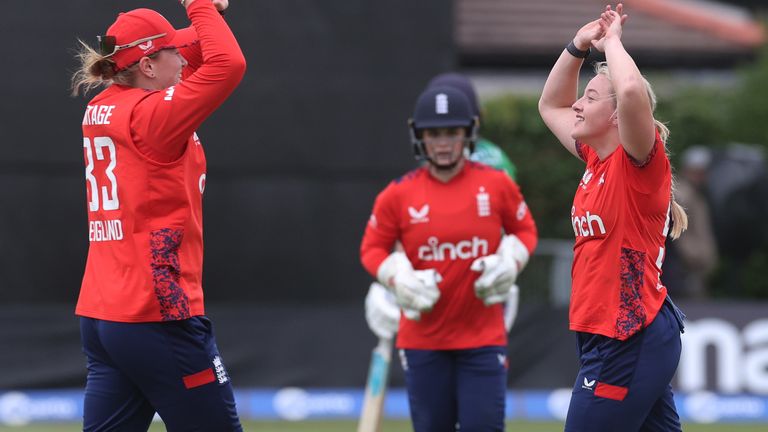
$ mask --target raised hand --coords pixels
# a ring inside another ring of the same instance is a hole
[[[628,15],[623,14],[623,4],[619,3],[616,8],[616,10],[612,10],[611,6],[607,5],[598,22],[602,32],[602,36],[591,41],[592,45],[600,52],[604,52],[606,40],[614,37],[619,39],[621,38],[624,24],[628,18]]]
[[[211,0],[218,12],[223,12],[228,8],[229,0]],[[185,7],[190,7],[188,6],[196,0],[180,0],[181,4]]]
[[[604,27],[601,19],[597,19],[586,24],[578,30],[573,40],[575,46],[580,50],[585,51],[589,48],[593,41],[601,39],[604,35]]]
[[[229,0],[212,0],[213,3],[218,12],[222,12],[227,9],[229,2]]]

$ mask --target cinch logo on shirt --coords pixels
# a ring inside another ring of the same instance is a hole
[[[604,235],[607,233],[603,221],[599,215],[595,214],[594,215],[587,211],[585,215],[580,216],[575,214],[575,208],[572,207],[572,224],[575,236],[578,237],[596,236],[596,229],[599,230],[599,234]]]
[[[418,258],[424,261],[444,261],[447,259],[453,260],[460,259],[472,259],[488,255],[488,241],[473,235],[472,240],[468,240],[460,241],[456,244],[448,242],[444,243],[440,243],[437,237],[430,237],[427,242],[429,244],[418,247]]]
[[[199,178],[198,184],[201,195],[202,193],[203,195],[204,191],[206,183],[206,175],[204,172]]]

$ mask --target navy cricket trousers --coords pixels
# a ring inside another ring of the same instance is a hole
[[[498,346],[489,346],[474,349],[454,350],[418,350],[410,349],[400,350],[401,361],[405,374],[412,421],[415,432],[447,432],[459,430],[463,432],[495,432],[504,430],[507,366],[506,347]]]
[[[159,414],[169,432],[219,432],[242,431],[236,411],[232,386],[218,352],[210,320],[199,315],[185,320],[153,323],[121,323],[81,317],[80,321],[83,350],[87,358],[88,377],[85,391],[83,431],[90,432],[122,431],[129,432],[147,431],[155,412]]]
[[[565,427],[565,432],[677,432],[682,430],[673,398],[670,382],[677,368],[681,352],[680,334],[683,330],[683,315],[668,297],[657,316],[650,325],[625,341],[621,341],[600,335],[585,333],[577,333],[581,366],[573,389]]]

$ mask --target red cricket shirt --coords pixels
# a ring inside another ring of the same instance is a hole
[[[599,334],[621,340],[625,340],[652,322],[666,297],[666,289],[660,281],[665,241],[669,227],[669,211],[671,200],[671,168],[663,143],[658,135],[647,163],[640,165],[620,146],[602,162],[589,146],[577,142],[577,151],[587,166],[574,198],[571,214],[571,221],[576,238],[572,271],[572,292],[570,306],[570,330]]]
[[[398,348],[429,349],[462,349],[493,345],[506,345],[506,333],[503,323],[502,305],[486,306],[476,297],[473,284],[480,274],[469,269],[476,258],[496,253],[503,233],[517,235],[531,253],[537,242],[537,232],[534,221],[516,183],[504,172],[475,162],[466,161],[463,169],[446,184],[431,176],[426,167],[419,168],[390,183],[378,196],[363,238],[360,252],[363,265],[375,278],[379,266],[390,253],[396,241],[400,241],[415,270],[436,269],[444,279],[438,285],[441,295],[433,310],[423,314],[419,322],[401,318],[397,341]]]
[[[202,282],[203,247],[202,229],[202,199],[206,178],[206,161],[202,145],[194,131],[232,92],[243,76],[245,63],[237,42],[226,24],[210,2],[196,1],[186,10],[201,42],[181,52],[191,59],[184,80],[175,86],[159,91],[113,85],[89,101],[83,120],[83,135],[90,243],[86,266],[76,310],[76,315],[121,322],[146,322],[176,320],[204,314]]]

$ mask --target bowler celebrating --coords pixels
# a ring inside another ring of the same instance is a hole
[[[575,238],[570,307],[570,329],[577,333],[580,367],[573,390],[565,428],[569,432],[661,431],[668,432],[681,430],[670,384],[681,354],[682,315],[671,301],[660,279],[666,237],[677,238],[687,225],[686,214],[673,199],[671,165],[666,153],[667,127],[654,118],[655,94],[620,41],[626,17],[620,3],[615,11],[608,5],[599,18],[583,26],[557,60],[546,82],[539,104],[542,119],[566,149],[586,164],[584,175],[576,188],[570,216]],[[579,72],[591,46],[605,54],[607,62],[596,64],[596,76],[590,80],[580,99],[577,94]]]

